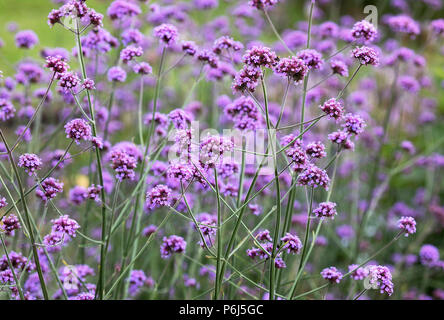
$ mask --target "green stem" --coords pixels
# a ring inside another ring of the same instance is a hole
[[[215,185],[217,201],[217,245],[216,276],[214,296],[214,300],[217,300],[221,290],[221,286],[223,278],[223,274],[221,274],[221,263],[223,243],[222,242],[222,230],[221,226],[222,222],[222,215],[219,191],[217,172],[216,168],[214,166],[214,171]]]
[[[97,286],[96,295],[99,299],[103,299],[104,291],[104,277],[105,267],[104,263],[106,256],[105,244],[106,230],[106,200],[105,189],[103,188],[101,190],[101,204],[102,226],[102,242],[101,246],[99,278]],[[87,78],[86,67],[84,60],[82,47],[80,35],[79,31],[80,29],[80,24],[79,19],[76,19],[76,34],[77,46],[79,62],[81,69],[83,81]],[[92,127],[92,133],[93,137],[97,137],[97,131],[95,119],[95,112],[91,97],[89,90],[86,90],[87,97],[90,115],[92,121],[91,125]],[[99,180],[100,185],[103,187],[104,183],[102,169],[101,157],[99,148],[95,148],[96,154],[97,169]]]
[[[276,252],[278,244],[279,238],[280,227],[281,217],[281,200],[280,191],[279,176],[278,172],[276,151],[274,145],[276,136],[271,132],[272,128],[269,115],[268,101],[268,97],[265,82],[262,76],[261,80],[265,104],[265,111],[267,127],[269,144],[271,145],[271,149],[273,157],[274,177],[276,189],[276,218],[273,243],[273,249],[271,254],[270,265],[270,300],[275,300],[275,284],[276,269],[275,262],[277,252]]]

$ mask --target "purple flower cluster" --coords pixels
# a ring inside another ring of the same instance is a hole
[[[6,217],[6,216],[1,219],[0,229],[7,235],[12,236],[14,235],[14,230],[16,230],[21,229],[21,225],[19,220],[17,216],[13,214],[10,214],[10,215]],[[1,198],[0,201],[1,203]],[[0,207],[1,209],[1,204]]]
[[[22,155],[19,158],[18,164],[17,165],[22,168],[31,176],[34,172],[40,169],[41,169],[42,164],[42,160],[36,155],[27,153]]]
[[[255,46],[250,49],[246,51],[245,55],[243,57],[243,62],[247,65],[254,67],[263,67],[272,69],[278,62],[278,58],[275,52],[270,49],[271,48],[260,46]]]
[[[410,17],[406,15],[399,15],[397,16],[393,16],[389,18],[387,22],[389,26],[393,31],[407,34],[408,35],[412,38],[414,38],[419,35],[421,31],[418,23]]]
[[[404,230],[406,238],[407,237],[415,233],[416,233],[416,222],[414,218],[412,217],[401,217],[398,222],[398,228],[402,230]]]
[[[325,146],[322,142],[318,141],[310,143],[305,147],[305,150],[306,154],[312,158],[317,159],[321,159],[326,157],[327,155]]]
[[[1,98],[0,99],[0,120],[2,121],[6,121],[14,117],[16,110],[11,102],[5,99]]]
[[[327,280],[332,283],[340,283],[343,277],[343,274],[335,267],[328,267],[330,268],[326,268],[321,271],[321,276],[326,280]]]
[[[158,185],[156,186],[146,193],[146,206],[151,210],[161,207],[171,205],[172,199],[172,190],[168,187],[164,185]]]
[[[316,70],[321,69],[322,65],[323,66],[324,62],[322,58],[322,54],[315,50],[311,49],[307,49],[301,51],[297,53],[297,58],[305,62],[305,63],[309,70]]]
[[[65,234],[70,237],[76,237],[76,232],[80,227],[80,226],[76,221],[72,219],[67,215],[64,215],[57,219],[51,220],[52,226],[52,232],[55,233],[61,233]]]
[[[369,47],[363,46],[364,47],[359,47],[355,48],[352,52],[352,57],[353,57],[359,60],[362,65],[368,65],[375,66],[375,67],[379,66],[379,55],[375,49]]]
[[[363,280],[369,275],[369,271],[368,268],[362,267],[357,266],[359,265],[353,264],[351,265],[349,265],[348,268],[349,272],[351,272],[350,277],[353,279],[358,281]]]
[[[310,164],[305,168],[299,176],[298,180],[298,184],[302,186],[308,186],[314,188],[322,187],[326,190],[328,190],[330,183],[330,179],[326,171],[312,164]]]
[[[366,20],[364,20],[357,22],[353,27],[352,32],[352,36],[357,40],[363,40],[366,42],[370,42],[368,43],[374,42],[377,36],[377,31],[374,25]]]
[[[255,130],[260,124],[261,116],[257,107],[255,103],[252,98],[246,97],[240,97],[231,103],[227,105],[224,109],[225,114],[227,115],[229,119],[233,121],[235,128],[242,130]]]
[[[287,253],[298,254],[301,252],[302,246],[303,246],[301,241],[297,235],[293,235],[293,234],[288,233],[283,237],[282,236],[281,241],[284,245],[283,248],[287,250]]]
[[[35,32],[31,30],[25,30],[17,33],[15,37],[15,40],[17,47],[27,49],[32,49],[38,42],[39,41],[37,36]]]
[[[187,243],[186,242],[182,237],[174,235],[171,236],[163,238],[163,242],[160,248],[161,256],[163,259],[167,259],[171,257],[172,254],[177,253],[181,253],[185,252]]]
[[[81,140],[88,141],[91,139],[92,135],[92,131],[91,126],[84,120],[79,118],[70,121],[64,126],[66,135],[68,135],[66,137],[73,140],[78,144],[79,144]]]
[[[426,244],[421,247],[419,254],[420,261],[423,265],[427,267],[431,267],[435,265],[439,260],[440,256],[439,251],[436,247],[430,244]]]
[[[42,201],[46,202],[56,197],[57,194],[63,192],[63,188],[64,184],[55,178],[49,177],[44,180],[40,185],[40,187],[36,190],[36,194]]]
[[[299,58],[295,57],[289,58],[284,58],[279,61],[274,70],[277,74],[290,79],[296,84],[298,84],[302,82],[307,74],[309,69],[307,66],[305,61]]]
[[[380,293],[385,293],[390,296],[392,295],[394,287],[394,285],[392,281],[392,276],[390,271],[388,267],[378,265],[380,266],[371,266],[368,268],[369,274],[368,276],[370,285],[374,285],[377,286],[380,291]]]
[[[120,54],[120,59],[121,57],[122,62],[127,63],[134,59],[134,58],[142,56],[143,52],[143,51],[142,47],[130,45],[122,50]]]
[[[324,104],[320,106],[321,110],[331,119],[333,119],[338,120],[342,118],[344,112],[344,108],[341,102],[334,98],[327,100]]]
[[[133,180],[135,179],[135,172],[134,170],[137,166],[137,159],[124,150],[116,149],[111,151],[110,156],[110,160],[112,169],[116,171],[116,178],[122,181],[126,179]]]
[[[178,31],[176,27],[170,24],[163,24],[153,29],[155,30],[153,32],[153,33],[155,37],[156,37],[161,41],[167,46],[170,46],[176,43],[178,36]]]
[[[279,0],[249,0],[249,5],[259,10],[266,9],[273,6],[279,2]]]
[[[327,218],[334,219],[334,218],[337,214],[336,207],[336,203],[330,202],[324,202],[319,204],[318,208],[316,208],[313,212],[317,218]]]

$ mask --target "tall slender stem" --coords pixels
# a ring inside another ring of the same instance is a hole
[[[216,276],[214,296],[214,300],[217,300],[221,290],[221,286],[223,278],[223,274],[221,272],[221,263],[223,243],[222,242],[222,215],[220,198],[219,193],[219,186],[218,182],[217,171],[215,167],[214,169],[215,187],[216,191],[217,203],[217,251],[216,272]]]
[[[104,291],[105,260],[106,256],[105,244],[106,236],[106,199],[105,190],[103,187],[100,192],[101,196],[101,205],[102,227],[102,238],[100,259],[99,274],[99,278],[96,292],[96,296],[100,299],[103,299]],[[76,35],[78,55],[83,80],[87,79],[86,67],[84,59],[80,35],[80,24],[79,19],[76,19]],[[89,110],[92,123],[91,122],[92,130],[92,135],[97,138],[97,131],[95,119],[95,112],[91,97],[89,90],[86,90],[87,97]],[[104,184],[102,169],[101,157],[99,148],[95,148],[96,153],[96,157],[97,169],[99,180],[100,185],[103,186]]]
[[[277,165],[277,160],[275,144],[275,134],[272,133],[272,128],[270,119],[269,115],[268,100],[268,96],[264,79],[262,76],[261,80],[265,104],[265,110],[266,120],[268,135],[268,140],[273,158],[274,176],[276,192],[276,218],[274,234],[273,241],[273,249],[271,254],[270,265],[270,300],[275,300],[275,285],[276,285],[275,281],[276,271],[275,260],[277,256],[277,247],[279,239],[280,226],[281,214],[281,201],[280,192],[279,175]]]

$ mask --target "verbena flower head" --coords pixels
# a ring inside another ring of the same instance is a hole
[[[258,109],[255,103],[252,98],[242,96],[227,105],[224,109],[225,114],[227,115],[230,120],[234,121],[235,125],[235,128],[242,130],[254,130],[258,127],[260,120],[260,114]]]
[[[219,1],[217,0],[193,0],[193,3],[196,8],[200,10],[207,10],[217,8]]]
[[[37,197],[38,197],[45,202],[56,197],[57,194],[63,192],[63,188],[64,184],[58,180],[54,178],[50,177],[47,177],[41,184],[37,189],[36,192]]]
[[[87,188],[87,198],[93,200],[97,202],[101,202],[100,195],[101,192],[103,188],[101,185],[96,185],[92,184],[91,186]]]
[[[411,93],[417,93],[421,88],[420,84],[414,77],[405,75],[403,76],[401,76],[398,81],[400,87],[404,90]]]
[[[19,125],[15,131],[15,134],[18,136],[22,136],[23,141],[28,142],[29,142],[32,140],[32,136],[31,131],[30,129],[23,125]]]
[[[42,164],[42,160],[35,154],[25,153],[27,154],[24,154],[19,157],[18,166],[24,169],[30,176],[36,171],[40,169],[41,169]]]
[[[15,214],[11,214],[7,216],[5,216],[1,219],[0,228],[5,234],[10,236],[14,235],[14,230],[17,230],[21,228],[21,226],[20,222],[18,218]],[[1,200],[3,199],[0,199],[0,209],[1,207]]]
[[[6,121],[14,117],[16,110],[11,102],[5,99],[0,98],[0,120],[2,121]]]
[[[208,136],[203,139],[199,146],[200,150],[200,162],[206,167],[212,167],[218,162],[223,162],[223,158],[225,154],[229,153],[233,150],[234,146],[233,142],[225,137],[221,136]]]
[[[364,280],[369,274],[369,272],[368,268],[362,267],[358,268],[359,266],[355,264],[351,264],[353,265],[349,265],[348,268],[349,272],[353,272],[350,275],[351,278],[358,281],[360,280]]]
[[[144,36],[138,29],[130,28],[131,29],[126,29],[122,34],[122,40],[123,44],[127,46],[128,45],[133,44],[137,45],[141,45],[143,41],[144,37]]]
[[[7,206],[8,204],[5,197],[1,197],[0,195],[0,209],[1,209]]]
[[[222,36],[214,41],[213,48],[213,52],[216,54],[221,54],[223,50],[228,50],[239,51],[243,49],[243,44],[239,42],[228,36]]]
[[[306,49],[297,53],[297,58],[298,58],[304,61],[307,66],[309,70],[316,70],[321,69],[321,68],[324,63],[323,59],[322,58],[322,54],[317,51],[313,49]]]
[[[344,108],[341,102],[334,98],[327,100],[324,104],[320,106],[320,109],[331,119],[333,119],[338,120],[342,118],[344,110]]]
[[[141,48],[143,47],[130,45],[122,50],[120,54],[120,59],[121,57],[122,62],[127,63],[134,59],[134,58],[142,56],[143,52],[143,49]]]
[[[284,58],[279,61],[274,70],[277,74],[281,76],[290,78],[295,84],[299,84],[303,81],[309,70],[306,64],[303,60],[296,57],[292,57],[288,58]]]
[[[405,236],[407,237],[412,234],[416,233],[416,222],[414,218],[412,217],[401,217],[398,222],[398,228],[405,231]]]
[[[134,170],[137,166],[137,159],[129,154],[123,150],[119,149],[115,149],[111,151],[110,155],[111,167],[115,170],[116,174],[116,178],[122,181],[126,179],[133,180],[135,179],[135,172]]]
[[[151,210],[153,210],[160,207],[167,206],[171,205],[172,199],[172,190],[168,187],[164,185],[160,184],[159,184],[146,193],[146,206]]]
[[[129,283],[129,294],[132,296],[138,294],[140,288],[145,285],[147,278],[143,270],[132,270],[129,279],[127,280]]]
[[[379,64],[379,55],[375,49],[369,47],[363,46],[364,47],[359,47],[355,48],[352,52],[352,57],[353,57],[359,60],[362,65],[369,65],[377,67]]]
[[[214,53],[209,50],[205,49],[202,49],[197,52],[196,57],[198,60],[204,63],[207,63],[210,67],[214,69],[218,68],[219,64],[219,59]]]
[[[343,277],[343,274],[335,267],[328,267],[330,268],[326,268],[321,271],[321,276],[326,280],[327,280],[332,283],[340,283]]]
[[[328,176],[326,171],[312,164],[310,164],[305,168],[299,176],[298,180],[298,184],[302,186],[309,186],[314,188],[321,187],[328,191],[330,182],[330,178]]]
[[[170,46],[176,43],[178,36],[178,31],[176,27],[170,24],[163,24],[153,29],[155,30],[153,32],[153,33],[155,37],[156,37],[161,41],[167,46]]]
[[[81,85],[82,88],[86,90],[94,90],[95,88],[95,84],[93,80],[88,78],[84,79]]]
[[[15,37],[15,40],[17,47],[27,49],[32,49],[38,42],[39,41],[37,36],[35,32],[31,30],[25,30],[17,33]]]
[[[433,267],[439,260],[440,256],[438,248],[437,249],[434,245],[428,244],[426,244],[421,247],[419,254],[420,262],[425,266],[429,267]]]
[[[264,67],[272,69],[278,62],[277,54],[268,47],[258,46],[254,46],[249,51],[248,49],[246,53],[243,57],[243,62],[248,65],[254,67]]]
[[[173,109],[168,115],[168,117],[176,129],[180,130],[184,130],[189,128],[190,125],[193,118],[191,114],[181,109]]]
[[[339,60],[335,59],[337,60],[333,60],[330,62],[330,66],[334,74],[337,74],[343,77],[347,77],[349,76],[349,72],[348,67],[343,61]]]
[[[59,23],[64,15],[60,10],[54,9],[48,14],[47,21],[47,22],[50,27],[52,27],[57,23]]]
[[[133,67],[133,71],[138,74],[145,75],[152,74],[153,70],[150,64],[146,62],[142,62],[135,64]]]
[[[289,234],[291,233],[286,233],[286,235],[280,239],[283,244],[283,248],[287,250],[287,253],[295,254],[299,254],[300,253],[303,246],[301,241],[297,235]]]
[[[377,36],[377,31],[374,25],[366,20],[361,20],[363,21],[356,22],[352,29],[352,36],[353,36],[355,40],[363,40],[366,42],[370,42],[368,43],[374,42]]]
[[[300,146],[300,145],[296,144],[287,149],[285,152],[288,157],[292,159],[292,169],[296,172],[300,172],[304,170],[308,166],[309,162],[306,151]]]
[[[343,131],[337,131],[328,135],[328,139],[332,142],[338,145],[347,150],[353,150],[354,146],[353,142],[349,139],[349,135],[347,132]]]
[[[430,24],[431,29],[433,33],[437,36],[444,36],[444,19],[436,19],[438,20],[433,20]]]
[[[188,55],[191,56],[195,56],[198,50],[198,47],[195,42],[191,41],[183,41],[182,44],[182,51]]]
[[[76,205],[80,205],[81,204],[86,200],[88,195],[87,190],[87,189],[81,186],[75,186],[70,190],[69,195],[70,202],[71,202]]]
[[[369,276],[369,281],[370,285],[374,285],[378,287],[380,289],[380,293],[385,293],[390,296],[393,294],[394,285],[392,281],[392,276],[390,271],[387,266],[382,266],[378,265],[378,266],[373,265],[375,266],[370,266],[368,267],[369,273],[368,278]]]
[[[46,62],[45,67],[50,69],[51,70],[56,73],[66,73],[69,68],[69,66],[65,61],[60,55],[56,56],[50,56],[46,57]]]
[[[117,0],[113,2],[112,2],[110,6],[108,7],[107,12],[108,16],[113,20],[115,20],[127,18],[136,16],[140,14],[141,13],[141,9],[135,4],[131,2],[121,0]]]
[[[190,182],[194,175],[194,167],[188,164],[174,163],[170,164],[167,170],[167,175],[169,178],[176,179],[183,182]]]
[[[272,240],[272,236],[271,238],[270,231],[268,230],[262,230],[257,233],[255,237],[258,241],[263,242],[271,242]]]
[[[347,133],[357,135],[361,134],[366,126],[366,124],[364,120],[358,115],[349,113],[344,116],[344,122],[343,127]]]
[[[64,72],[66,73],[58,74],[57,76],[59,80],[58,85],[68,91],[73,89],[80,83],[80,79],[79,78],[75,73],[71,72]]]
[[[49,162],[51,167],[56,167],[56,169],[62,169],[68,164],[72,162],[71,156],[69,152],[65,154],[66,151],[61,149],[56,149],[48,154],[46,160],[44,160]],[[62,159],[63,155],[64,157],[62,161]]]
[[[163,242],[160,248],[161,256],[163,259],[167,259],[171,257],[172,254],[177,253],[181,253],[185,252],[187,243],[186,242],[182,237],[174,235],[171,236],[163,238]]]
[[[254,92],[259,83],[259,81],[262,75],[262,70],[258,67],[246,65],[235,75],[232,85],[233,92],[243,92],[247,90],[251,92]]]
[[[248,4],[253,7],[260,10],[269,8],[273,6],[279,2],[279,0],[249,0]]]
[[[320,159],[325,158],[327,155],[325,145],[319,141],[315,142],[313,142],[307,145],[305,149],[306,152],[308,156],[312,157],[310,158]]]
[[[389,18],[387,22],[389,26],[393,31],[407,34],[408,35],[412,38],[414,38],[419,35],[421,31],[420,29],[420,25],[414,20],[410,17],[406,15],[399,15],[397,16],[393,16]]]
[[[52,226],[52,230],[53,232],[57,232],[64,233],[70,237],[76,237],[76,232],[80,227],[80,226],[76,221],[72,219],[67,215],[64,215],[60,217],[61,218],[51,220]]]
[[[67,134],[66,138],[72,139],[77,143],[75,144],[79,144],[81,140],[88,141],[91,139],[92,135],[92,131],[91,126],[84,120],[79,118],[77,119],[72,120],[65,125],[65,133]]]
[[[334,219],[334,218],[337,214],[336,207],[336,203],[330,202],[323,202],[319,204],[319,207],[312,211],[314,213],[316,217],[323,219],[323,218],[327,218]]]
[[[107,76],[109,82],[124,82],[126,79],[127,75],[125,70],[118,66],[113,66],[115,67],[111,67],[108,71]]]

